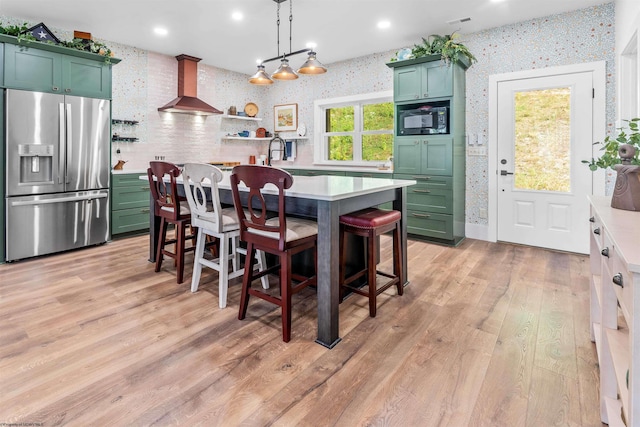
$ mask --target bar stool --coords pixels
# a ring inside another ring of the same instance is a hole
[[[316,270],[317,264],[317,223],[313,221],[287,216],[285,210],[285,196],[284,191],[292,186],[293,178],[288,172],[274,167],[254,165],[234,166],[230,180],[235,208],[240,224],[240,240],[247,242],[247,252],[238,319],[245,319],[250,296],[255,296],[281,307],[283,342],[289,342],[291,333],[292,296],[308,286],[317,284]],[[313,251],[314,271],[312,275],[304,277],[292,271],[292,259],[294,255],[310,249]],[[275,271],[279,271],[280,281],[280,295],[275,295],[250,287],[253,281]],[[254,273],[255,253],[258,249],[278,257],[278,264],[268,268],[258,273]],[[277,192],[277,216],[270,218],[267,209],[267,197],[274,194],[263,193],[265,186],[275,188]],[[239,187],[243,183],[248,191],[240,191]]]
[[[240,227],[234,207],[222,207],[219,194],[218,184],[223,178],[223,173],[219,168],[208,164],[186,163],[182,174],[185,191],[191,214],[191,225],[197,228],[197,241],[192,278],[191,291],[196,293],[201,277],[202,267],[205,266],[219,272],[218,284],[219,292],[219,308],[226,308],[229,280],[244,275],[244,269],[240,267],[239,254],[247,254],[239,245]],[[219,247],[217,259],[205,259],[206,236],[211,236],[218,239]],[[258,270],[263,270],[266,266],[265,256],[263,252],[256,253]],[[264,290],[269,288],[268,277],[264,275],[261,279]],[[229,271],[229,260],[232,265],[232,271]],[[210,191],[205,190],[208,184]]]
[[[370,316],[376,317],[376,296],[395,284],[398,295],[402,295],[404,281],[402,270],[402,258],[400,236],[400,226],[401,212],[392,210],[388,211],[375,208],[369,208],[340,216],[340,242],[339,249],[340,265],[339,269],[340,279],[340,303],[344,297],[345,290],[349,290],[354,293],[368,297]],[[364,237],[366,258],[365,268],[345,278],[345,247],[346,233]],[[393,230],[393,274],[377,270],[378,236]],[[377,286],[377,274],[391,279],[379,287]],[[364,276],[367,280],[367,288],[352,283]]]
[[[191,234],[187,235],[186,228],[191,225],[191,213],[185,198],[178,195],[176,179],[181,173],[179,168],[173,163],[158,161],[152,161],[147,171],[152,196],[155,201],[154,205],[155,215],[161,218],[156,259],[155,272],[159,272],[165,255],[174,259],[176,263],[177,283],[182,283],[184,276],[184,257],[186,252],[195,251],[195,246],[185,248],[185,240],[196,240],[195,230],[191,226]],[[176,233],[175,239],[167,240],[167,224],[174,224]],[[174,252],[168,251],[165,246],[175,244]],[[168,183],[164,181],[166,175],[168,179]]]

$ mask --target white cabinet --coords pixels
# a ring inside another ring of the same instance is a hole
[[[612,426],[631,426],[640,425],[640,212],[629,211],[611,208],[610,198],[591,196],[591,238],[590,257],[591,279],[591,305],[592,339],[596,344],[600,369],[600,408],[602,421]]]

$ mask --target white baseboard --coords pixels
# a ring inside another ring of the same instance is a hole
[[[491,241],[488,236],[489,234],[489,230],[488,225],[465,223],[465,234],[467,238],[487,241]]]

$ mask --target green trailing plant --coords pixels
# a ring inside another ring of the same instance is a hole
[[[584,160],[581,162],[587,164],[593,172],[599,168],[606,169],[622,163],[619,154],[620,145],[627,144],[633,146],[636,150],[635,156],[631,159],[630,164],[640,166],[640,132],[639,127],[640,117],[628,120],[624,120],[628,125],[622,128],[618,128],[619,132],[617,136],[613,137],[607,136],[603,142],[597,142],[593,145],[602,145],[600,151],[604,152],[600,157],[589,160]]]
[[[422,43],[414,45],[410,52],[406,49],[401,49],[391,61],[424,57],[434,55],[440,55],[443,62],[449,64],[453,62],[460,62],[466,60],[471,65],[478,60],[476,58],[464,44],[459,41],[460,35],[454,32],[448,35],[432,35],[427,38],[422,38]]]
[[[91,40],[87,40],[76,38],[70,41],[60,41],[59,46],[61,46],[78,50],[94,53],[105,57],[105,62],[109,63],[114,54],[109,47],[102,43]],[[0,22],[0,34],[3,34],[16,37],[19,42],[25,42],[40,41],[27,31],[29,28],[25,22],[21,25],[10,25],[4,26]],[[53,44],[50,40],[41,43]]]
[[[3,26],[0,22],[0,34],[4,34],[17,37],[18,41],[36,41],[36,38],[30,33],[28,33],[27,23],[23,23],[22,25],[11,25]]]

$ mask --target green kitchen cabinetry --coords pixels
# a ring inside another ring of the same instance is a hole
[[[4,120],[0,120],[0,243],[0,264],[5,262],[5,246],[6,242],[5,227],[5,205],[4,207],[5,199],[5,163],[4,159],[5,151],[5,141]],[[0,118],[4,117],[4,95],[0,99]],[[0,52],[2,49],[2,45],[0,42]]]
[[[395,138],[394,158],[397,165],[393,172],[401,174],[416,174],[451,175],[453,168],[453,138],[446,136],[433,136],[429,137],[417,136],[402,136]]]
[[[149,209],[150,191],[148,182],[139,179],[140,173],[133,173],[129,174],[112,174],[112,182],[111,233],[113,237],[119,234],[137,232],[148,232],[149,226]]]
[[[394,178],[416,180],[417,184],[407,188],[407,230],[410,235],[443,244],[456,245],[465,238],[465,74],[468,64],[455,63],[448,65],[443,63],[438,55],[428,57],[388,63],[394,73],[394,96],[396,117],[401,117],[401,112],[412,109],[447,106],[448,110],[447,120],[448,128],[446,133],[414,135],[399,135],[400,126],[396,126],[394,141]]]
[[[50,50],[49,45],[42,44],[32,47],[26,47],[22,45],[6,43],[4,48],[3,81],[3,87],[17,89],[107,99],[111,99],[111,63],[106,63],[104,57],[94,54],[89,59],[83,51],[76,51],[82,56],[76,56],[73,49],[61,48],[69,53],[62,53]],[[112,59],[112,64],[120,61]],[[45,46],[49,49],[39,49]]]
[[[453,90],[453,69],[439,60],[429,62],[425,62],[399,67],[394,70],[394,102],[410,101],[422,99],[452,96]]]
[[[295,169],[295,176],[324,176],[345,176],[348,174],[344,171],[336,170],[331,170],[309,169]],[[291,170],[288,171],[291,172]]]

